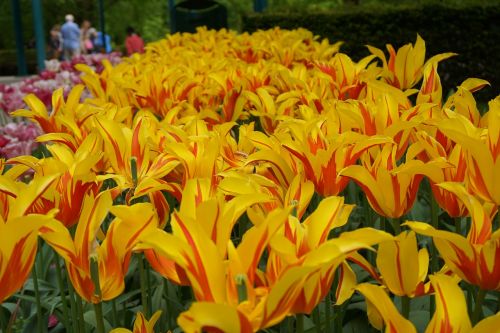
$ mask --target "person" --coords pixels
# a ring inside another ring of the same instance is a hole
[[[94,50],[94,39],[97,34],[97,33],[96,29],[92,27],[91,23],[89,20],[85,20],[82,22],[81,29],[81,46],[82,53],[87,54],[92,53]]]
[[[127,53],[129,56],[134,53],[143,53],[144,51],[144,42],[142,38],[135,32],[134,28],[133,28],[129,26],[126,31],[127,31],[127,36],[125,42]]]
[[[50,31],[49,46],[49,59],[55,59],[59,60],[61,56],[63,43],[61,34],[60,30],[61,28],[59,24],[55,24]]]
[[[61,33],[63,41],[63,52],[65,60],[71,60],[73,56],[78,56],[80,53],[80,30],[78,25],[74,21],[73,15],[69,14],[65,17],[66,22],[62,25],[61,29]]]
[[[111,53],[112,51],[111,41],[111,37],[107,34],[104,35],[104,47],[103,44],[103,35],[101,31],[97,31],[96,36],[94,39],[94,48],[96,51],[100,51],[102,53]]]

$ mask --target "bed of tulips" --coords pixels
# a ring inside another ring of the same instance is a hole
[[[100,74],[85,65],[77,65],[83,82],[65,97],[62,89],[54,90],[50,109],[32,94],[25,98],[27,107],[12,114],[35,121],[45,133],[36,140],[46,145],[43,157],[19,156],[1,161],[0,202],[0,325],[3,332],[89,332],[189,332],[442,332],[493,333],[500,327],[500,237],[497,209],[500,199],[500,97],[490,101],[484,116],[479,113],[473,93],[489,84],[481,79],[466,79],[445,101],[437,69],[440,62],[455,54],[446,53],[426,58],[424,41],[418,35],[415,43],[384,51],[368,46],[371,55],[356,62],[338,49],[342,45],[319,40],[306,30],[285,31],[278,28],[249,35],[200,29],[196,34],[175,34],[148,46],[145,54],[128,57],[115,66],[106,61]],[[20,177],[30,170],[33,177]],[[91,97],[81,98],[85,90]]]

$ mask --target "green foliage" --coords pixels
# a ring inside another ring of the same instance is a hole
[[[278,26],[284,29],[303,27],[322,37],[334,41],[341,40],[345,42],[341,50],[357,60],[369,54],[365,46],[367,44],[382,48],[389,42],[398,47],[410,42],[415,42],[417,32],[426,42],[428,57],[443,52],[455,52],[459,55],[441,63],[439,69],[445,95],[468,77],[476,77],[488,80],[492,85],[479,93],[478,98],[483,101],[494,97],[500,90],[500,42],[500,4],[444,4],[430,3],[432,4],[391,6],[385,5],[347,6],[334,11],[324,12],[309,12],[250,14],[243,17],[243,30],[250,32],[260,29],[266,29]]]

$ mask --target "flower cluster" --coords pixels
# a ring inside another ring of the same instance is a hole
[[[0,84],[0,110],[9,113],[17,109],[26,107],[23,100],[26,95],[31,94],[35,94],[43,103],[49,107],[51,103],[52,92],[58,88],[64,87],[65,92],[69,92],[74,85],[81,83],[80,74],[74,67],[79,64],[84,64],[91,67],[97,72],[102,72],[104,59],[114,65],[121,61],[119,53],[112,53],[110,54],[100,54],[82,55],[74,58],[70,61],[65,61],[61,62],[57,60],[46,61],[46,69],[39,75],[28,78],[20,82],[11,84]]]
[[[34,140],[41,134],[39,128],[36,124],[25,122],[12,122],[0,127],[0,158],[12,158],[21,155],[29,155],[40,145]]]
[[[342,329],[342,312],[354,298],[363,297],[369,322],[374,328],[388,332],[416,332],[412,300],[431,299],[426,332],[489,332],[500,324],[500,314],[484,313],[483,302],[488,294],[500,291],[500,233],[494,220],[500,200],[500,96],[490,102],[488,111],[481,117],[472,93],[489,84],[481,79],[466,79],[447,100],[443,100],[437,65],[454,53],[439,54],[426,60],[425,43],[421,38],[396,50],[388,45],[389,57],[381,50],[369,46],[370,55],[357,62],[339,51],[340,43],[323,42],[304,29],[290,31],[277,29],[247,34],[200,29],[196,34],[175,34],[147,46],[145,54],[137,54],[112,67],[108,62],[100,73],[85,65],[74,66],[82,72],[82,85],[76,85],[65,98],[64,87],[53,92],[50,113],[43,101],[31,94],[24,99],[28,107],[12,113],[35,121],[45,133],[36,140],[47,143],[48,157],[19,156],[6,160],[0,190],[1,282],[0,302],[9,298],[27,279],[34,261],[38,234],[63,260],[72,289],[87,303],[94,304],[98,331],[103,331],[101,303],[118,299],[126,289],[126,276],[140,276],[142,311],[150,315],[154,297],[144,264],[171,283],[192,289],[192,304],[179,315],[176,322],[186,332],[253,332],[274,327],[296,315],[289,328],[304,330],[304,316],[310,316],[317,329]],[[428,198],[432,218],[427,221],[407,221],[418,197]],[[139,312],[133,332],[151,332],[161,314],[157,312],[149,321]],[[30,168],[35,174],[29,185],[18,181],[17,177]],[[354,207],[364,210],[363,218],[354,219]],[[133,253],[141,256],[137,265],[130,265]],[[92,96],[82,101],[81,95],[86,88]],[[467,301],[462,288],[467,289],[471,300]],[[454,230],[447,221],[456,219]]]

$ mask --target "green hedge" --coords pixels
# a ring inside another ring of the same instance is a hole
[[[340,9],[334,12],[304,13],[270,13],[246,15],[243,19],[243,30],[248,32],[280,26],[285,29],[304,27],[316,34],[334,41],[341,40],[345,42],[341,50],[356,60],[370,54],[364,45],[368,44],[385,49],[385,44],[390,43],[397,47],[415,41],[418,32],[426,42],[428,56],[444,52],[454,52],[460,55],[441,63],[439,69],[445,94],[468,77],[477,77],[488,80],[492,86],[481,91],[477,97],[484,102],[500,94],[500,4],[456,6],[435,4],[428,5],[396,7],[378,6],[356,6]]]
[[[0,50],[0,75],[18,75],[17,64],[17,55],[15,49],[6,49],[4,50]],[[37,65],[36,60],[36,50],[32,49],[25,49],[25,53],[28,70],[29,73],[36,73],[36,69]]]

